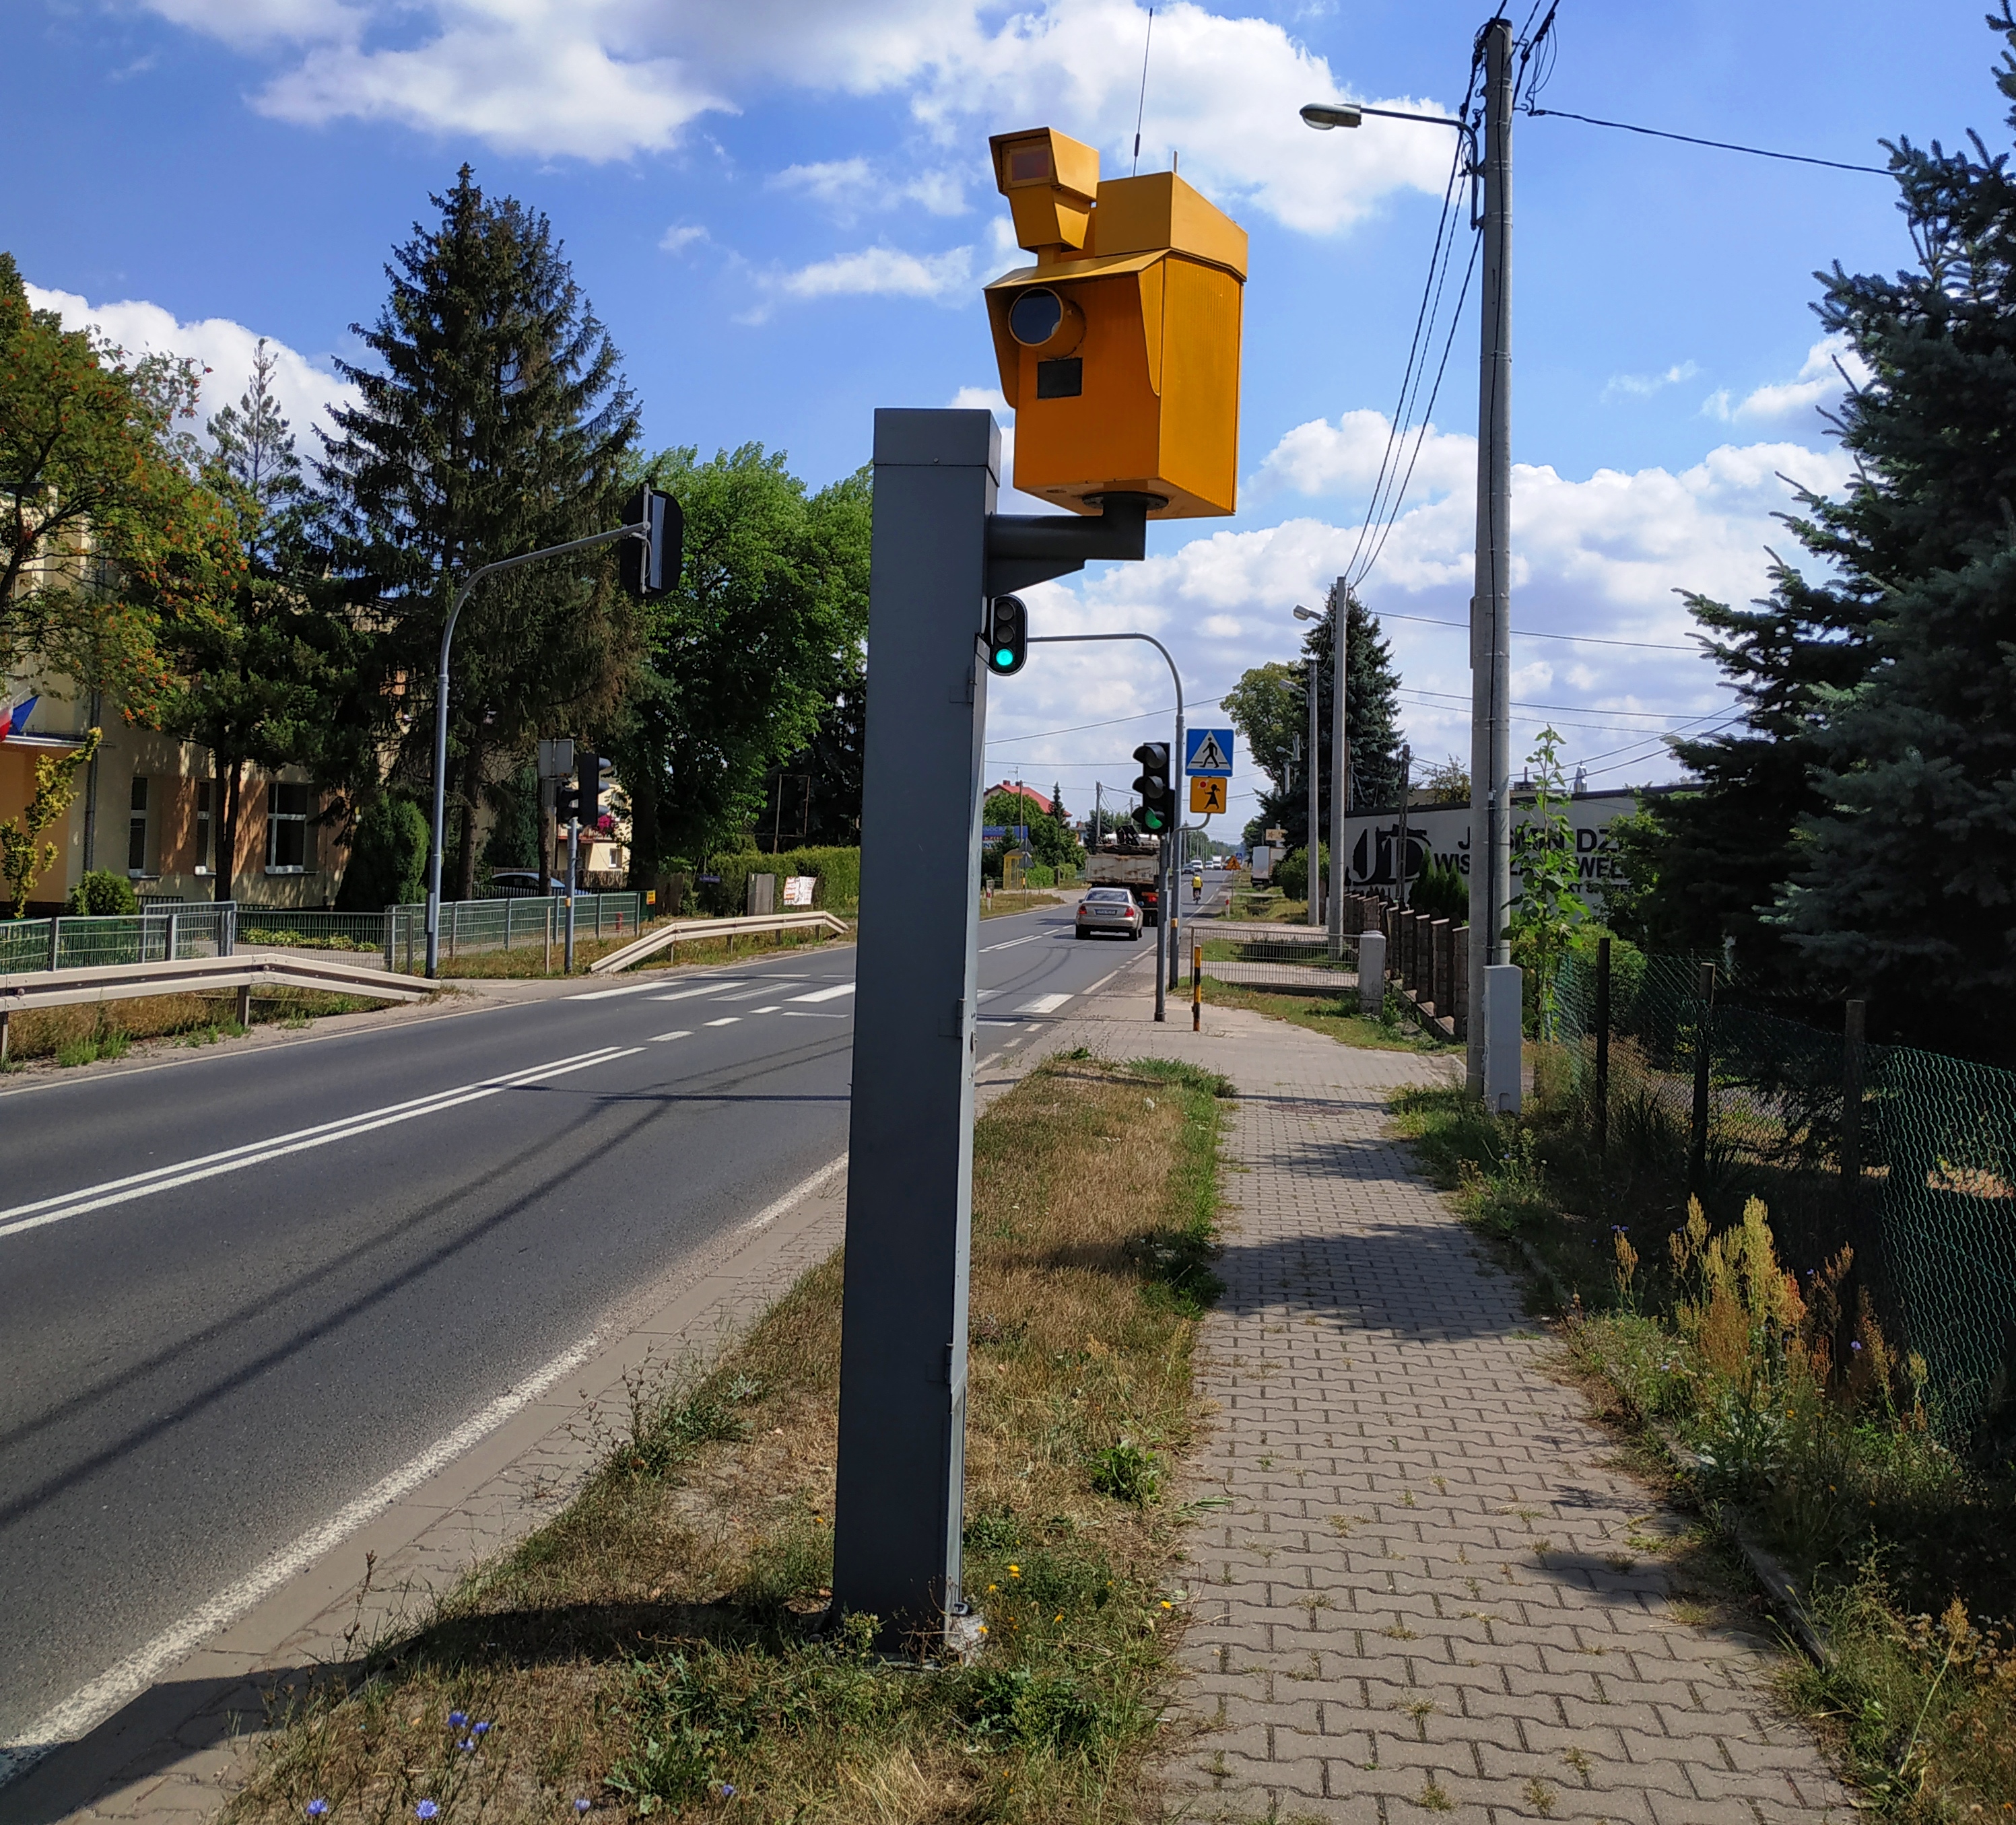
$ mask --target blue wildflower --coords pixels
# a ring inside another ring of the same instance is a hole
[[[488,1721],[478,1721],[472,1727],[472,1735],[480,1737],[488,1733],[494,1726]]]
[[[736,1791],[733,1784],[724,1781],[718,1784],[718,1792],[722,1799],[731,1799],[735,1797]]]
[[[592,1802],[585,1797],[577,1798],[574,1803],[574,1809],[578,1815],[585,1814],[591,1809]]]
[[[439,1810],[437,1802],[430,1798],[425,1798],[419,1802],[415,1808],[416,1816],[423,1820],[432,1820],[436,1816]]]
[[[463,1738],[458,1745],[459,1748],[465,1753],[473,1753],[477,1746],[476,1740],[473,1737]]]
[[[451,1727],[459,1730],[466,1725],[468,1720],[466,1712],[456,1710],[448,1714],[447,1722]]]
[[[319,1797],[311,1800],[306,1804],[305,1811],[308,1817],[319,1819],[329,1812],[329,1802],[326,1798]]]

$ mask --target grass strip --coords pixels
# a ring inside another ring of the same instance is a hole
[[[1401,1017],[1399,998],[1389,993],[1384,1019],[1369,1020],[1359,1013],[1355,984],[1345,994],[1272,993],[1220,980],[1205,972],[1204,997],[1211,1004],[1254,1011],[1317,1032],[1345,1044],[1365,1049],[1442,1054],[1456,1049],[1449,1044],[1423,1032],[1417,1024]]]
[[[1683,1486],[1711,1515],[1732,1507],[1744,1528],[1788,1568],[1827,1643],[1825,1664],[1789,1659],[1781,1676],[1784,1696],[1821,1732],[1872,1812],[1914,1825],[2016,1812],[2016,1468],[1993,1454],[1967,1462],[1939,1444],[1926,1419],[1921,1367],[1889,1342],[1870,1307],[1845,1296],[1849,1252],[1803,1277],[1784,1270],[1761,1200],[1718,1231],[1675,1180],[1670,1139],[1616,1123],[1607,1157],[1597,1157],[1559,1061],[1540,1051],[1535,1095],[1520,1118],[1495,1118],[1460,1089],[1403,1089],[1393,1101],[1397,1126],[1468,1221],[1488,1235],[1529,1248],[1570,1300],[1564,1335],[1574,1371],[1611,1396],[1607,1418],[1647,1439],[1674,1437],[1695,1457]]]
[[[8,1058],[0,1069],[11,1072],[40,1060],[68,1068],[124,1057],[135,1041],[168,1038],[199,1046],[244,1033],[236,1020],[236,990],[216,995],[191,993],[20,1011],[10,1015]],[[304,1027],[315,1018],[385,1006],[376,1000],[327,991],[279,988],[254,992],[251,1024]]]
[[[932,1672],[878,1658],[864,1618],[815,1633],[828,1604],[842,1266],[837,1255],[808,1273],[710,1370],[637,1381],[598,1474],[555,1521],[466,1582],[423,1621],[304,1691],[285,1694],[230,1821],[541,1820],[594,1816],[855,1821],[1126,1820],[1152,1813],[1139,1776],[1160,1720],[1168,1657],[1191,1596],[1177,1579],[1183,1514],[1164,1499],[1169,1464],[1195,1424],[1190,1353],[1197,1323],[1212,1298],[1224,1080],[1190,1065],[1149,1059],[1116,1065],[1083,1054],[1050,1060],[993,1107],[975,1127],[965,1583],[990,1633],[976,1665]]]

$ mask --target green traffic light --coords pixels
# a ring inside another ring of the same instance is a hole
[[[996,649],[995,656],[995,663],[998,667],[1006,670],[1013,665],[1014,658],[1013,652],[1006,647]]]

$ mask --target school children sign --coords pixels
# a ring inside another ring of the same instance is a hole
[[[1608,826],[1638,809],[1638,796],[1627,790],[1579,795],[1557,803],[1565,813],[1577,860],[1577,889],[1593,909],[1600,908],[1607,882],[1619,877]],[[1454,867],[1467,878],[1470,871],[1471,810],[1467,805],[1410,808],[1406,819],[1406,879],[1416,882],[1431,866]],[[1396,807],[1352,816],[1346,820],[1346,890],[1384,889],[1390,894],[1395,883],[1401,826],[1400,813]],[[1514,896],[1518,893],[1521,858],[1536,821],[1534,806],[1514,796],[1512,865]]]

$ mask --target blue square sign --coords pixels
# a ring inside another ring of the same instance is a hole
[[[1186,731],[1185,772],[1190,776],[1229,778],[1233,773],[1233,731],[1228,729],[1194,729]]]

